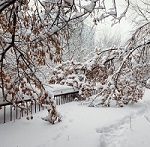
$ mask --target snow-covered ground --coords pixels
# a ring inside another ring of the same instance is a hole
[[[136,147],[140,146],[145,147],[149,147],[150,141],[150,90],[146,90],[144,98],[141,102],[122,108],[100,108],[88,107],[77,102],[74,102],[58,106],[58,108],[61,113],[63,117],[63,121],[54,125],[52,125],[47,122],[42,120],[41,117],[46,116],[48,111],[44,110],[34,115],[34,120],[27,120],[25,118],[4,124],[0,124],[0,147]]]

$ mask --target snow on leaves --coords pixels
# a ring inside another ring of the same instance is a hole
[[[1,89],[3,94],[4,100],[8,100],[7,97],[8,95],[13,104],[18,99],[23,99],[23,97],[38,98],[45,94],[44,88],[41,82],[36,75],[38,65],[45,65],[48,58],[52,60],[56,63],[61,63],[61,58],[63,51],[63,47],[70,35],[70,26],[84,20],[79,18],[93,14],[94,24],[108,17],[113,17],[115,23],[125,16],[129,6],[129,0],[127,2],[127,6],[120,16],[118,14],[115,0],[113,0],[112,8],[107,6],[105,0],[102,1],[98,0],[88,0],[85,5],[84,1],[76,2],[73,0],[64,0],[60,1],[54,0],[39,1],[34,1],[22,0],[24,1],[16,0],[2,0],[0,4],[0,63]],[[96,53],[95,57],[84,63],[66,62],[59,65],[53,73],[53,75],[50,80],[50,83],[59,83],[71,85],[79,88],[83,99],[85,99],[92,95],[92,91],[96,88],[97,84],[101,86],[99,95],[103,96],[100,102],[101,105],[110,106],[111,101],[114,99],[117,105],[122,106],[131,102],[136,102],[142,98],[143,92],[142,80],[148,71],[149,67],[149,62],[147,57],[149,57],[148,49],[150,44],[149,39],[149,22],[135,32],[124,51],[121,52],[119,49],[109,49],[100,53]],[[142,67],[142,71],[138,70]]]
[[[80,95],[82,99],[88,99],[92,95],[94,90],[97,90],[98,93],[92,103],[94,103],[95,99],[100,98],[98,105],[106,106],[110,106],[115,104],[121,107],[130,103],[135,103],[142,99],[144,92],[144,87],[143,83],[145,78],[146,80],[150,69],[149,63],[145,64],[145,62],[141,62],[140,65],[138,60],[135,61],[135,56],[142,53],[134,49],[134,52],[131,53],[126,51],[121,48],[113,48],[111,49],[107,49],[97,53],[95,55],[92,59],[90,59],[83,63],[78,63],[73,61],[69,61],[65,62],[60,65],[53,71],[53,75],[50,79],[49,83],[55,83],[66,84],[80,89]],[[147,57],[146,53],[141,60],[143,61]],[[94,104],[89,104],[92,105]]]

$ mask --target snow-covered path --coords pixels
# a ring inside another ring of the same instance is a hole
[[[136,146],[139,144],[145,147],[149,147],[150,141],[148,137],[150,138],[150,117],[149,113],[150,103],[150,91],[147,90],[145,94],[144,100],[132,106],[128,106],[123,108],[98,108],[88,107],[75,102],[59,106],[59,110],[63,116],[63,122],[53,125],[40,119],[47,114],[46,110],[40,112],[35,115],[33,120],[20,119],[15,122],[11,122],[1,125],[0,126],[0,147],[62,147],[124,147],[134,147],[135,141],[138,139]],[[147,135],[147,138],[143,135]],[[143,129],[143,134],[141,133]]]

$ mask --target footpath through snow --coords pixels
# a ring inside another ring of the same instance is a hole
[[[122,108],[99,108],[89,107],[82,105],[77,102],[74,102],[59,106],[57,106],[63,117],[63,122],[53,125],[40,119],[48,114],[46,110],[45,110],[34,115],[34,119],[29,121],[24,118],[15,122],[11,122],[4,124],[0,125],[0,147],[135,147],[140,146],[145,147],[149,147],[150,141],[150,107],[150,90],[147,90],[145,93],[144,99],[140,102],[136,104]]]

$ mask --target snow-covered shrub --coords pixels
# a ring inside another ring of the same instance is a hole
[[[96,70],[96,66],[95,66],[88,68],[85,63],[80,63],[72,61],[66,61],[59,65],[54,69],[53,74],[50,78],[49,83],[53,84],[56,83],[63,84],[67,84],[68,86],[72,86],[77,88],[79,89],[79,93],[81,97],[80,97],[82,100],[90,97],[91,96],[93,91],[95,87],[95,81],[97,80],[91,77],[93,76],[96,77],[97,77],[98,71]],[[92,69],[94,72],[92,74]],[[94,73],[95,73],[95,76],[94,75]]]
[[[146,74],[146,70],[145,66],[138,65],[132,58],[125,58],[129,55],[122,51],[122,49],[117,48],[115,49],[110,49],[104,50],[98,53],[95,53],[95,56],[91,59],[90,59],[83,63],[78,63],[73,61],[69,61],[65,62],[60,65],[54,70],[53,75],[50,79],[50,82],[71,85],[69,86],[77,87],[80,91],[80,93],[79,93],[83,100],[88,98],[92,95],[94,90],[98,91],[96,98],[100,97],[99,104],[103,106],[110,106],[115,104],[121,107],[130,103],[134,103],[139,101],[143,96],[144,92],[142,83],[143,79]]]
[[[56,108],[56,104],[54,100],[51,99],[53,99],[51,95],[50,96],[49,92],[46,92],[41,98],[41,102],[42,106],[46,107],[48,112],[48,115],[46,117],[42,118],[43,120],[48,121],[53,124],[57,123],[55,122],[60,122],[61,120],[61,116],[57,110]]]

